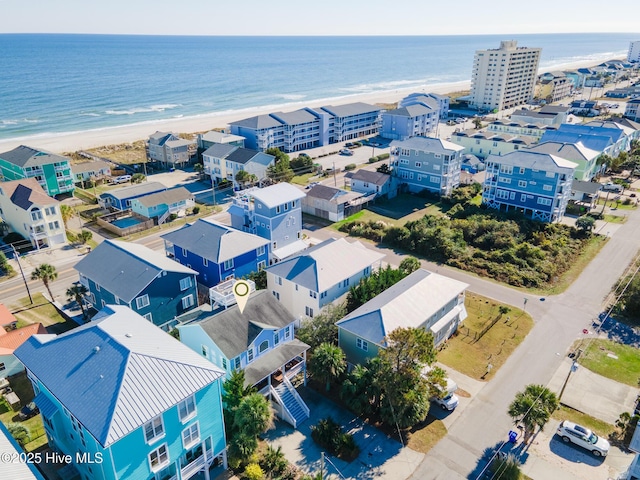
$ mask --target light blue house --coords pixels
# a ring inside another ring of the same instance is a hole
[[[398,107],[405,107],[419,103],[423,103],[433,108],[437,108],[439,112],[439,117],[443,119],[448,118],[450,106],[450,97],[433,93],[413,93],[408,95],[398,103]]]
[[[306,384],[306,352],[310,346],[294,338],[294,327],[295,319],[267,290],[259,290],[250,296],[244,309],[241,313],[237,305],[215,314],[205,310],[195,318],[193,313],[187,314],[190,322],[178,326],[181,342],[219,367],[229,376],[233,370],[244,369],[246,386],[255,386],[259,392],[271,399],[278,415],[295,427],[308,418],[309,410],[292,386],[291,380],[301,373]]]
[[[439,109],[434,109],[422,103],[414,104],[387,111],[382,113],[382,126],[380,132],[381,137],[394,140],[405,140],[412,137],[419,136],[428,136],[434,134],[438,125],[439,117]]]
[[[577,166],[574,172],[574,179],[588,182],[595,176],[598,171],[597,159],[602,152],[592,150],[584,146],[581,142],[575,143],[566,143],[549,141],[529,147],[529,151],[551,154],[576,163]]]
[[[269,263],[272,264],[305,249],[307,245],[302,241],[302,210],[301,199],[306,195],[303,191],[290,184],[282,182],[268,187],[247,189],[237,194],[232,205],[228,211],[231,216],[231,223],[234,228],[257,235],[269,241]]]
[[[198,274],[198,281],[209,288],[225,280],[233,278],[241,278],[253,272],[257,272],[266,267],[268,260],[268,241],[256,235],[251,234],[205,219],[199,219],[195,223],[187,225],[180,229],[162,236],[165,243],[165,251],[168,256],[174,259],[179,263],[195,270]]]
[[[515,209],[520,211],[526,216],[545,222],[557,222],[562,218],[571,195],[571,187],[577,165],[576,163],[551,154],[521,150],[502,156],[488,156],[486,163],[486,172],[483,187],[482,202],[490,208],[507,211]]]
[[[465,291],[470,285],[423,269],[419,269],[357,309],[336,323],[338,327],[339,345],[345,353],[347,362],[352,365],[362,365],[378,355],[379,350],[386,347],[386,337],[397,328],[422,328],[433,334],[435,346],[439,345],[452,335],[467,316],[465,305]]]
[[[162,224],[170,214],[174,214],[178,216],[186,216],[186,210],[195,206],[195,196],[184,187],[178,187],[171,189],[146,195],[131,200],[131,211],[148,218],[154,218],[158,219],[158,224]]]
[[[140,244],[110,240],[106,240],[73,267],[79,272],[81,284],[89,290],[88,303],[98,310],[108,304],[126,305],[155,325],[167,329],[173,326],[176,317],[198,306],[196,271]]]
[[[584,136],[605,136],[610,138],[613,145],[609,154],[615,157],[622,151],[628,151],[630,147],[630,141],[622,128],[602,126],[600,122],[593,124],[589,123],[585,124],[563,124],[558,127],[558,133],[572,133]]]
[[[140,197],[167,190],[165,186],[158,182],[145,182],[133,185],[108,191],[99,196],[98,202],[101,207],[106,209],[125,210],[130,209],[133,200]]]
[[[107,480],[126,479],[146,479],[187,480],[198,474],[208,480],[210,467],[221,462],[226,467],[226,445],[222,412],[221,387],[224,372],[125,306],[108,306],[99,312],[92,322],[60,335],[34,335],[15,352],[25,366],[36,396],[34,400],[40,409],[49,445],[55,451],[69,456],[78,475],[74,478]]]
[[[442,195],[449,195],[453,189],[459,185],[462,159],[464,147],[439,138],[416,137],[405,140],[391,142],[391,164],[393,171],[393,175],[397,177],[402,185],[406,185],[407,191],[417,193],[426,189]]]

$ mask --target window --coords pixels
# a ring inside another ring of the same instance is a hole
[[[95,283],[95,285],[96,291],[100,292],[100,288],[101,288],[99,284]]]
[[[54,207],[48,207],[45,209],[45,213],[48,215],[55,215],[56,213],[56,208]]]
[[[441,167],[440,165],[433,165],[433,169],[436,171],[440,171]]]
[[[306,306],[305,307],[305,314],[310,317],[313,318],[313,308]]]
[[[511,182],[511,178],[505,177],[499,177],[499,182],[507,184],[510,184]]]
[[[260,256],[264,255],[265,253],[265,245],[261,246],[257,249],[257,255]]]
[[[201,352],[204,357],[208,357],[208,347],[205,345],[201,345]]]
[[[547,171],[545,174],[546,177],[549,178],[553,178],[555,177],[555,173],[550,171]]]
[[[276,212],[278,215],[281,211],[281,206],[279,205],[277,206],[276,207]]]
[[[227,360],[226,358],[222,358],[222,368],[225,370],[227,370]]]
[[[182,291],[186,290],[192,286],[192,281],[191,277],[186,277],[182,279],[181,279],[179,283],[180,283],[180,290]]]
[[[247,362],[249,363],[253,361],[254,357],[254,351],[253,347],[252,347],[247,350]]]
[[[163,422],[161,414],[145,424],[144,428],[145,438],[146,442],[149,444],[160,438],[164,436],[164,429]]]
[[[191,425],[184,430],[183,429],[182,435],[183,445],[185,449],[188,449],[200,440],[199,423],[195,421],[195,423]]]
[[[223,268],[226,270],[232,269],[234,265],[233,260],[234,259],[230,259],[225,261],[224,262]]]
[[[148,321],[153,322],[152,313],[146,313],[148,314],[144,314],[143,317],[148,320]]]
[[[514,192],[510,192],[509,198],[510,200],[514,200],[515,198],[516,193]]]
[[[50,222],[48,225],[50,230],[56,230],[60,228],[59,223],[58,221],[53,221],[55,222]]]
[[[236,357],[234,361],[234,367],[236,370],[240,369],[241,365],[241,362],[240,357]]]
[[[416,161],[415,163],[415,167],[418,168],[420,168],[422,164],[421,163],[421,162]]]
[[[343,285],[341,286],[346,287],[349,285],[349,280],[348,278],[346,279],[342,282]]]
[[[284,210],[287,211],[289,210],[289,204],[288,202],[284,204]]]
[[[497,190],[496,193],[496,198],[505,200],[509,198],[509,192],[504,190]]]
[[[280,276],[276,277],[276,282],[278,285],[282,285],[282,277],[278,277]]]
[[[263,353],[265,351],[269,348],[269,344],[268,340],[264,340],[266,341],[261,342],[258,349],[259,351],[259,353]]]
[[[368,342],[361,339],[362,338],[357,338],[356,341],[356,347],[364,351],[368,351]]]
[[[521,194],[521,196],[520,201],[522,202],[526,202],[527,195],[525,194]]]
[[[280,300],[280,297],[279,292],[273,291],[272,292],[273,296],[278,300]]]
[[[185,297],[182,298],[182,305],[183,309],[189,308],[190,307],[194,305],[194,301],[193,296],[194,295],[190,294]]]
[[[439,177],[434,176],[430,176],[430,182],[433,183],[440,183]]]
[[[187,250],[184,248],[182,248],[182,253],[183,257],[187,257]]]
[[[149,305],[150,303],[148,293],[144,295],[136,298],[136,307],[138,310],[143,308]],[[99,291],[99,288],[96,289]]]
[[[279,332],[276,331],[274,336],[273,339],[274,346],[278,345],[279,343]]]
[[[285,339],[286,339],[290,338],[291,332],[291,326],[286,326],[284,331],[284,335]]]
[[[0,371],[4,371],[6,368],[6,366],[4,362],[3,362],[1,363],[0,364]]]
[[[152,471],[155,472],[159,470],[165,466],[169,464],[169,459],[168,452],[166,444],[159,447],[153,451],[149,454],[149,463]]]
[[[539,197],[537,200],[537,203],[541,205],[548,206],[552,204],[552,200],[551,199]]]
[[[518,187],[521,188],[526,188],[527,186],[527,182],[522,180],[519,180],[518,183]]]
[[[508,165],[500,165],[500,170],[499,168],[500,173],[509,174],[510,176],[513,172],[513,167]]]
[[[196,410],[195,403],[195,399],[193,395],[192,395],[178,404],[178,411],[180,419],[183,423],[191,418],[195,415]]]
[[[552,190],[552,186],[550,185],[544,185],[543,188],[543,190],[547,191],[551,191]]]
[[[203,259],[203,266],[207,267],[208,265],[208,259],[204,258]]]
[[[524,167],[520,167],[519,169],[519,173],[521,174],[525,174],[525,169]]]
[[[32,220],[35,221],[42,220],[42,213],[37,209],[36,209],[31,212],[31,214]]]
[[[311,289],[309,292],[309,296],[313,298],[317,298],[317,292],[311,291]]]

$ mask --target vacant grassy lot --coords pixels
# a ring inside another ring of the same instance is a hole
[[[598,435],[602,437],[607,438],[615,431],[615,427],[612,425],[566,406],[562,405],[552,413],[552,417],[558,420],[566,420],[581,425],[590,429]]]
[[[13,313],[18,321],[18,327],[24,326],[29,324],[38,323],[42,323],[46,327],[65,323],[65,319],[59,313],[44,297],[40,292],[33,295],[33,303],[31,305],[28,297],[20,299],[14,306]]]
[[[17,415],[18,412],[10,409],[3,400],[0,404],[0,421],[6,425],[12,423],[16,423],[28,429],[30,441],[25,444],[26,451],[32,451],[47,443],[47,439],[45,434],[41,416],[37,415],[24,421],[20,420]],[[10,378],[10,383],[13,390],[21,401],[22,406],[26,405],[34,399],[34,393],[30,381],[26,378],[26,373],[22,373]]]
[[[90,153],[97,156],[107,158],[118,163],[127,164],[133,164],[145,162],[146,158],[145,141],[141,140],[131,143],[127,143],[100,147],[87,150]]]
[[[429,415],[424,423],[414,427],[407,431],[403,432],[404,444],[412,449],[412,450],[423,453],[428,453],[432,447],[436,445],[447,433],[447,430],[443,422]]]
[[[488,380],[496,373],[513,351],[524,339],[533,326],[534,322],[528,314],[520,309],[509,305],[510,312],[500,314],[501,304],[494,300],[472,293],[467,293],[465,303],[468,314],[467,318],[454,336],[448,340],[444,347],[438,354],[438,360],[448,366],[473,378]],[[497,319],[496,323],[480,338],[481,332]],[[488,364],[492,365],[491,371],[487,374]]]
[[[596,339],[592,340],[582,340],[574,343],[573,350],[582,349],[583,351],[579,359],[579,363],[595,373],[625,384],[636,387],[640,378],[640,351],[636,348],[628,345],[624,345],[607,339]]]

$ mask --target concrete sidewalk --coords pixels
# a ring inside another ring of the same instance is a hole
[[[310,409],[311,417],[296,430],[284,422],[278,421],[275,429],[268,431],[263,437],[275,447],[281,446],[288,461],[305,471],[311,473],[319,472],[322,449],[311,439],[311,428],[320,420],[330,416],[348,432],[352,434],[361,452],[358,458],[349,463],[331,456],[325,455],[325,472],[329,473],[328,479],[340,478],[357,479],[399,480],[408,478],[423,459],[425,455],[405,447],[379,430],[367,424],[353,414],[308,388],[300,387],[298,391]]]

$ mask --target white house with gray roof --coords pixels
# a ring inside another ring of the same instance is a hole
[[[339,221],[361,210],[362,206],[375,198],[375,194],[365,195],[361,193],[352,191],[348,191],[324,185],[318,184],[307,191],[306,195],[302,200],[302,212],[329,220],[333,222]]]
[[[97,160],[99,161],[89,161],[71,165],[72,174],[76,183],[80,183],[89,182],[92,178],[96,180],[102,180],[111,176],[111,165],[106,162]]]
[[[462,160],[464,148],[451,142],[438,138],[424,137],[415,137],[405,140],[391,142],[391,165],[393,174],[408,191],[418,193],[425,189],[442,195],[449,195],[453,189],[459,185]]]
[[[350,184],[352,191],[368,195],[374,194],[378,197],[394,198],[397,194],[398,185],[397,184],[397,178],[387,174],[369,170],[360,169],[354,172],[346,172],[345,177]]]
[[[311,317],[317,314],[328,304],[348,293],[351,286],[356,286],[361,279],[370,275],[373,270],[380,267],[384,254],[368,249],[358,241],[350,243],[343,238],[339,239],[331,238],[307,250],[301,255],[285,260],[267,268],[267,288],[296,318]]]
[[[14,352],[24,365],[36,395],[34,401],[40,410],[49,446],[55,451],[69,456],[71,460],[64,478],[76,478],[104,480],[125,479],[189,479],[193,477],[209,480],[211,467],[217,459],[226,467],[226,446],[221,395],[223,371],[201,355],[196,353],[125,306],[110,305],[101,310],[91,322],[59,335],[33,335]],[[8,471],[3,467],[3,478],[17,479],[7,476]]]
[[[347,361],[352,365],[365,364],[367,359],[376,357],[379,350],[386,347],[385,339],[390,333],[399,328],[422,328],[433,334],[435,345],[440,345],[454,333],[467,316],[465,305],[465,291],[470,285],[423,269],[419,269],[363,305],[336,323],[339,337],[339,345],[345,353]]]
[[[205,173],[209,175],[214,182],[218,183],[223,179],[232,182],[235,188],[241,187],[236,178],[238,172],[243,171],[255,175],[257,181],[265,180],[267,173],[267,169],[275,162],[275,157],[257,150],[239,147],[230,143],[226,144],[215,144],[211,146],[202,154],[203,158],[203,164]]]
[[[177,327],[180,332],[180,341],[224,370],[228,378],[234,370],[241,369],[245,374],[245,386],[255,386],[259,392],[272,400],[274,408],[279,417],[296,427],[309,417],[309,409],[296,392],[290,380],[301,374],[306,385],[306,353],[310,346],[294,338],[295,317],[265,289],[251,294],[243,311],[238,310],[237,305],[215,314],[204,309],[183,316],[187,321]]]

